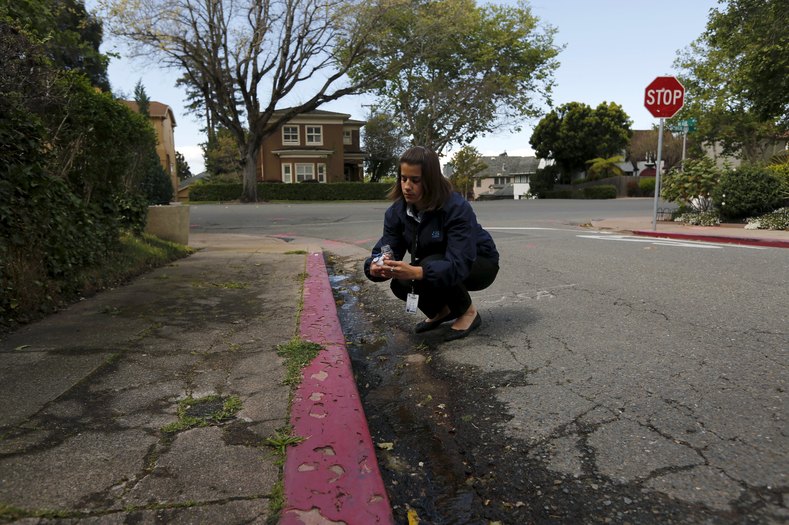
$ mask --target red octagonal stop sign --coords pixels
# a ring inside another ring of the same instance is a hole
[[[683,107],[684,101],[685,90],[681,83],[673,76],[664,76],[655,78],[645,89],[645,100],[644,105],[654,117],[661,118],[669,118],[673,116]]]

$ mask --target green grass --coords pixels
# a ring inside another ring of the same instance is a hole
[[[174,433],[194,428],[219,424],[232,418],[240,410],[242,405],[240,399],[236,396],[230,396],[222,399],[218,394],[195,399],[191,397],[179,401],[177,413],[178,420],[161,428],[164,433]]]
[[[287,447],[295,445],[305,441],[306,438],[293,435],[291,426],[287,425],[277,429],[273,435],[265,440],[265,445],[274,449],[277,456],[277,465],[280,470],[280,477],[272,489],[269,504],[269,511],[272,516],[279,516],[285,504],[284,491],[284,487],[281,470],[285,462]]]
[[[15,294],[26,299],[13,305],[12,311],[0,312],[0,333],[12,330],[19,325],[37,320],[67,305],[105,289],[117,286],[153,269],[189,255],[195,251],[188,247],[160,239],[147,233],[137,236],[125,232],[120,238],[117,247],[99,263],[91,267],[78,269],[62,277],[49,279],[40,275],[35,279],[22,279],[18,282],[13,283]],[[28,271],[34,264],[23,260],[16,263],[22,265],[13,272],[17,275],[28,275],[36,273]],[[107,315],[113,315],[113,311],[106,311]]]
[[[296,436],[292,434],[292,429],[288,426],[275,430],[274,435],[266,439],[266,445],[274,448],[280,457],[284,459],[287,447],[298,444],[304,441],[305,437]]]
[[[286,376],[284,383],[293,387],[301,383],[301,372],[302,368],[309,364],[318,354],[322,348],[320,345],[298,338],[294,338],[287,343],[277,346],[277,354],[286,359]]]

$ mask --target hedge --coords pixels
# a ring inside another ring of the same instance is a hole
[[[585,188],[581,190],[553,190],[546,192],[544,198],[553,199],[603,199],[616,198],[617,194],[616,186],[610,185],[598,185]]]
[[[295,184],[273,183],[258,183],[257,188],[258,198],[263,201],[280,200],[299,201],[297,200],[314,201],[350,200],[385,200],[388,193],[392,186],[386,183],[372,183],[344,182],[323,184],[317,183],[301,183]],[[207,182],[194,184],[190,190],[190,202],[213,201],[231,201],[238,200],[242,193],[243,188],[241,183],[214,183]]]
[[[600,185],[588,187],[583,189],[583,198],[590,199],[612,199],[617,197],[617,188],[613,185]]]

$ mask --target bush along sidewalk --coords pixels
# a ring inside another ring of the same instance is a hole
[[[789,230],[789,207],[784,207],[770,213],[759,216],[759,217],[748,219],[745,229],[753,230],[754,229],[783,230]]]
[[[388,192],[393,185],[385,183],[375,183],[343,182],[341,183],[314,184],[308,183],[287,184],[281,183],[259,183],[257,187],[258,199],[265,201],[287,200],[294,201],[372,200],[385,200]],[[226,202],[238,200],[242,192],[242,183],[226,183],[198,182],[190,188],[190,202]]]
[[[687,161],[683,170],[676,169],[669,172],[661,188],[661,198],[679,204],[679,209],[674,215],[674,221],[693,225],[716,226],[723,222],[738,223],[748,222],[747,229],[763,229],[786,230],[789,195],[786,190],[787,185],[786,176],[789,170],[779,166],[744,165],[736,169],[721,170],[715,166],[711,159],[703,159]]]

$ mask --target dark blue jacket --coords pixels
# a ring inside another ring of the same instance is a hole
[[[372,254],[379,254],[381,246],[388,244],[391,248],[396,259],[402,260],[406,251],[411,252],[411,264],[417,264],[426,257],[432,255],[442,255],[443,259],[431,260],[423,265],[424,279],[429,284],[439,287],[448,287],[464,281],[469,275],[471,267],[477,256],[485,257],[498,263],[499,257],[495,244],[490,234],[479,225],[472,207],[460,194],[453,192],[450,197],[439,209],[425,212],[420,223],[408,215],[406,202],[402,198],[392,204],[387,210],[385,214],[383,235],[373,248]],[[365,261],[364,270],[368,279],[375,281],[383,281],[387,279],[373,277],[370,273],[371,257]]]

